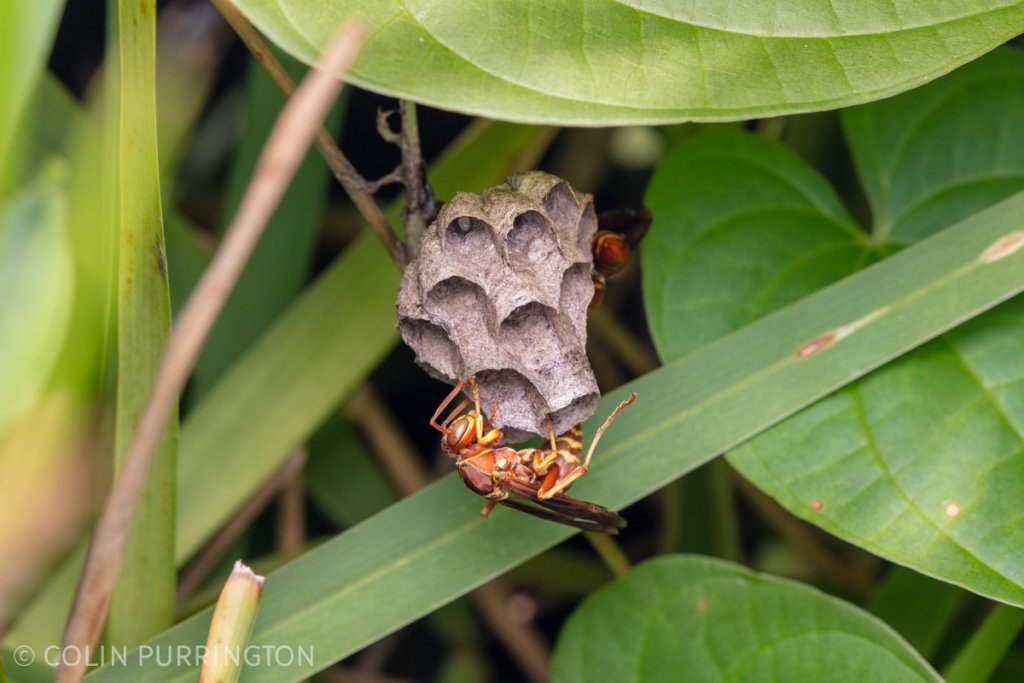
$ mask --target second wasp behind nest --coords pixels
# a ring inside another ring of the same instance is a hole
[[[439,406],[429,424],[443,434],[442,446],[446,453],[455,458],[457,470],[469,489],[490,500],[480,513],[486,518],[498,503],[547,519],[582,529],[612,534],[625,525],[625,520],[615,512],[596,504],[570,497],[564,493],[574,481],[587,472],[593,452],[603,433],[619,413],[637,398],[634,392],[613,411],[598,430],[585,457],[581,459],[583,449],[581,425],[577,425],[559,437],[555,436],[548,421],[549,449],[515,449],[499,445],[502,435],[500,430],[491,428],[497,406],[492,406],[490,416],[486,418],[481,409],[478,389],[474,377],[467,380],[473,395],[473,408],[464,412],[470,402],[465,398],[439,423],[438,418],[460,394],[467,382],[460,381]]]

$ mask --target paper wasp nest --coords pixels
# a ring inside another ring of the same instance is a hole
[[[406,266],[398,297],[398,326],[406,343],[416,352],[417,361],[431,375],[451,384],[476,375],[484,411],[489,414],[492,402],[499,406],[495,421],[510,442],[522,441],[531,434],[547,435],[544,418],[549,415],[558,434],[593,415],[599,400],[599,391],[585,351],[587,307],[593,295],[591,240],[598,227],[591,196],[575,193],[564,180],[538,171],[510,177],[505,184],[477,194],[460,193],[445,205],[423,235],[417,258]]]

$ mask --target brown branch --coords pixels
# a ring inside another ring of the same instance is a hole
[[[398,133],[391,128],[390,119],[395,110],[377,111],[377,132],[384,140],[400,147],[402,160],[398,169],[381,180],[393,178],[404,185],[406,190],[406,205],[402,212],[405,231],[405,249],[406,263],[415,259],[423,232],[436,216],[438,209],[438,204],[431,188],[426,180],[426,167],[422,155],[419,135],[416,105],[408,100],[399,100],[401,127]]]
[[[343,153],[329,132],[322,126],[315,137],[315,145],[335,177],[381,241],[400,269],[405,267],[405,251],[384,214],[371,195],[374,190],[368,191],[372,185],[361,176]],[[295,83],[252,25],[228,0],[211,0],[215,5],[274,83],[287,97],[295,90]]]
[[[277,552],[284,554],[297,554],[305,547],[307,539],[306,533],[305,492],[301,468],[292,473],[291,478],[285,482],[281,489],[278,504],[276,524],[276,532]]]
[[[406,190],[406,206],[402,213],[405,227],[405,239],[406,257],[410,261],[416,256],[423,232],[436,216],[438,208],[434,194],[426,180],[426,169],[421,150],[416,106],[412,101],[400,100],[400,112],[402,124],[400,143]]]
[[[366,32],[362,24],[349,24],[333,42],[317,67],[288,101],[271,132],[242,201],[217,253],[190,297],[171,332],[151,392],[120,471],[107,498],[89,548],[64,635],[63,650],[91,651],[100,636],[120,570],[125,546],[141,491],[145,485],[157,441],[178,398],[204,341],[329,108],[342,86],[341,76],[353,62]],[[89,664],[86,658],[62,660],[56,676],[57,683],[76,683],[82,679]]]

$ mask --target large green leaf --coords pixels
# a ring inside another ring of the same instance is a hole
[[[870,236],[857,230],[818,175],[778,144],[754,136],[735,134],[699,138],[675,150],[658,169],[647,196],[657,219],[646,244],[645,291],[654,336],[664,359],[670,360],[836,280],[863,265],[1024,188],[1024,144],[1013,134],[1024,122],[1024,54],[1003,49],[931,85],[893,99],[845,112],[846,129],[877,220]],[[1024,575],[1006,550],[1022,540],[1012,517],[1024,482],[1024,471],[1010,455],[1021,451],[1024,398],[1014,360],[1022,354],[1020,311],[1024,303],[1014,301],[802,413],[730,454],[731,463],[795,513],[884,557],[985,594],[1019,604]]]
[[[1019,134],[1024,127],[1024,51],[1005,48],[964,67],[930,85],[897,98],[843,111],[841,118],[874,214],[873,241],[906,243],[928,235],[1024,188],[1024,137]]]
[[[1024,568],[1016,551],[1023,542],[1019,501],[1024,490],[1024,379],[1024,296],[1006,304],[820,402],[730,454],[731,462],[793,512],[860,546],[922,572],[963,585],[970,590],[1021,605]]]
[[[833,108],[883,97],[920,85],[1024,31],[1024,5],[1014,0],[939,0],[925,4],[908,0],[873,2],[814,0],[789,5],[767,2],[711,3],[700,0],[499,0],[483,3],[424,0],[241,0],[237,6],[276,43],[310,64],[342,23],[358,18],[368,21],[373,29],[349,78],[359,86],[441,107],[500,119],[581,125],[740,119],[789,112]]]
[[[729,681],[807,683],[825,680],[835,683],[938,681],[942,680],[916,652],[883,622],[846,603],[802,584],[752,572],[733,563],[696,556],[665,556],[641,564],[620,579],[589,597],[576,611],[561,632],[553,657],[551,680],[555,683],[677,681],[695,683]]]
[[[854,271],[872,259],[876,250],[849,217],[828,184],[787,149],[763,137],[732,131],[698,136],[672,151],[659,165],[645,198],[656,218],[644,245],[644,294],[652,333],[662,359],[674,359]]]
[[[897,255],[638,380],[631,387],[641,396],[634,408],[625,411],[605,436],[589,475],[577,483],[573,493],[617,508],[641,497],[762,430],[810,402],[925,340],[1024,288],[1024,249],[992,263],[979,258],[992,244],[1018,228],[1024,192]],[[482,501],[468,492],[453,474],[311,551],[267,578],[263,608],[253,635],[254,646],[305,647],[312,661],[249,670],[246,677],[253,681],[293,681],[347,655],[573,534],[574,530],[502,508],[486,521],[477,515]],[[94,672],[90,680],[185,681],[195,676],[189,666],[168,667],[128,665]],[[163,634],[151,643],[162,648],[202,643],[211,613],[206,611]],[[824,354],[798,355],[809,339],[853,323],[857,326]],[[588,433],[623,394],[607,395]]]

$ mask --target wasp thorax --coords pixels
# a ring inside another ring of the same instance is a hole
[[[501,406],[494,424],[514,441],[531,434],[547,435],[545,417],[549,415],[558,434],[593,415],[600,395],[585,352],[587,307],[594,295],[591,244],[598,227],[591,196],[575,193],[564,180],[539,171],[510,177],[506,184],[475,194],[460,193],[443,206],[434,223],[424,232],[418,255],[406,268],[398,297],[398,325],[407,344],[416,352],[417,362],[432,375],[450,383],[476,376],[485,412],[493,402]]]

